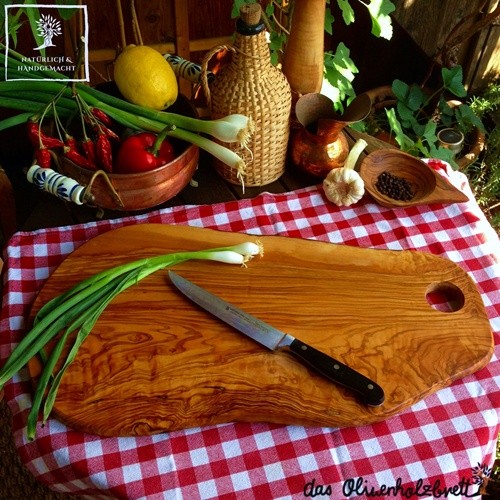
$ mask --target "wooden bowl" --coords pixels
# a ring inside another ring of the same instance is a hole
[[[382,149],[373,152],[366,156],[360,167],[360,174],[365,184],[365,188],[379,205],[391,208],[400,207],[406,207],[436,203],[445,203],[464,202],[468,201],[468,197],[455,187],[451,183],[421,160],[411,155],[395,149]],[[379,177],[384,171],[406,181],[411,185],[413,195],[411,199],[406,201],[394,199],[385,194],[380,192],[376,185]]]
[[[146,172],[130,174],[106,174],[116,192],[115,194],[102,174],[91,181],[96,172],[80,167],[62,155],[59,158],[59,171],[84,186],[92,184],[89,190],[92,196],[89,204],[105,209],[123,211],[136,211],[152,208],[165,202],[177,195],[190,181],[197,168],[199,157],[199,148],[195,145],[174,139],[169,139],[172,143],[176,152],[176,156],[174,160],[156,169]],[[168,110],[189,116],[196,116],[196,111],[186,97],[179,95],[179,100]]]

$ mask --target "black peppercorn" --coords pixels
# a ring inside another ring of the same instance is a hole
[[[409,201],[415,196],[411,183],[405,179],[394,175],[388,172],[384,171],[377,178],[375,185],[380,193],[398,201]]]

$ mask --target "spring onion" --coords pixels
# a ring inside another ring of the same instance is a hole
[[[46,421],[53,407],[58,388],[65,371],[77,355],[78,350],[109,303],[120,293],[156,271],[193,259],[214,261],[232,264],[243,265],[255,256],[264,254],[260,243],[247,242],[233,246],[196,251],[173,253],[140,259],[104,270],[80,282],[64,293],[44,304],[34,319],[33,326],[15,348],[0,371],[0,390],[8,380],[38,354],[43,362],[43,369],[37,384],[32,406],[28,418],[27,433],[29,439],[34,439],[39,414],[43,406],[42,424]],[[73,337],[73,342],[59,370],[55,371],[66,345]],[[61,334],[48,357],[45,351],[46,345]]]
[[[22,55],[11,50],[5,55],[5,46],[1,45],[0,66],[5,67],[10,80],[0,82],[0,107],[35,113],[41,112],[54,100],[58,116],[68,117],[79,109],[75,94],[89,105],[100,109],[122,126],[136,130],[143,130],[155,133],[161,132],[168,124],[171,130],[166,134],[196,145],[239,172],[243,170],[244,163],[242,158],[230,149],[200,134],[208,135],[221,142],[228,143],[238,142],[242,147],[246,145],[254,130],[253,122],[248,116],[236,114],[217,120],[203,120],[165,111],[158,111],[135,105],[124,100],[107,94],[85,84],[75,83],[70,86],[65,80],[66,76],[49,69],[44,69],[39,65],[26,60]],[[8,118],[0,123],[0,131],[19,122]],[[22,64],[22,71],[18,68]],[[53,112],[46,115],[52,116]]]

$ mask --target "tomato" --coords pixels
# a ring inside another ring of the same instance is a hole
[[[172,145],[167,139],[163,140],[159,149],[155,155],[153,152],[154,145],[157,138],[155,134],[147,132],[142,132],[133,135],[124,140],[119,148],[115,163],[113,170],[114,173],[136,173],[149,171],[159,167],[171,161],[175,158],[175,153]]]

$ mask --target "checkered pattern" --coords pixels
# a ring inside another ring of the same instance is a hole
[[[14,415],[15,440],[22,460],[35,476],[57,492],[76,492],[96,498],[198,499],[249,499],[258,498],[291,499],[323,494],[333,498],[367,498],[371,493],[385,491],[385,497],[402,498],[425,493],[434,497],[465,498],[477,491],[481,474],[493,463],[496,438],[500,429],[500,366],[497,349],[490,363],[483,369],[426,398],[399,415],[374,425],[342,429],[239,423],[192,429],[139,438],[106,438],[75,432],[52,418],[31,443],[25,440],[25,423],[31,400],[31,386],[24,370],[5,386],[5,396]],[[500,344],[500,242],[472,197],[466,178],[460,173],[447,172],[451,181],[471,197],[469,203],[392,210],[375,205],[367,196],[353,208],[339,208],[328,202],[318,186],[283,194],[263,194],[254,199],[207,206],[175,207],[140,216],[26,233],[17,233],[4,251],[5,267],[3,303],[1,317],[0,362],[4,362],[21,335],[33,300],[47,278],[69,253],[94,236],[123,225],[146,223],[183,224],[229,231],[305,238],[368,248],[413,249],[444,256],[462,266],[476,282],[490,319],[496,345]]]

